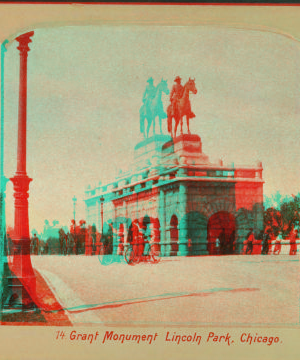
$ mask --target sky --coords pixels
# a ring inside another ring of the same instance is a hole
[[[175,76],[180,75],[184,83],[190,77],[195,78],[198,93],[190,96],[193,111],[197,117],[190,122],[191,132],[200,135],[204,151],[213,163],[222,158],[225,164],[254,165],[259,161],[263,163],[264,193],[269,196],[279,190],[283,194],[299,193],[300,168],[298,162],[300,150],[299,145],[300,43],[278,34],[251,30],[243,30],[212,26],[186,27],[158,26],[79,26],[35,30],[28,57],[27,159],[27,173],[33,180],[30,185],[29,208],[30,227],[42,232],[44,220],[58,220],[61,225],[69,225],[73,214],[73,196],[77,196],[76,219],[85,219],[84,192],[87,185],[103,184],[113,180],[119,169],[127,170],[133,160],[133,148],[143,138],[139,131],[139,112],[148,77],[153,77],[156,86],[163,77],[171,90]],[[5,151],[4,168],[6,177],[12,177],[16,169],[19,72],[19,53],[16,40],[8,49],[5,59]],[[6,198],[7,225],[13,225],[13,197],[12,184],[8,182]],[[168,104],[168,96],[163,95],[165,110]],[[167,134],[166,120],[162,126]]]

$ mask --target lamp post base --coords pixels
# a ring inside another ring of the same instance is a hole
[[[33,311],[37,311],[38,307],[32,298],[30,294],[31,290],[28,284],[36,279],[20,278],[13,273],[10,268],[8,262],[4,263],[3,280],[2,308],[3,309],[19,310]]]

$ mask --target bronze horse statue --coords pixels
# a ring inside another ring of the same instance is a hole
[[[181,136],[183,133],[183,129],[182,131],[183,123],[183,118],[185,115],[187,124],[188,134],[190,134],[189,124],[189,120],[195,117],[195,114],[191,110],[191,106],[189,98],[189,93],[197,94],[197,90],[195,84],[195,79],[188,78],[190,79],[186,83],[183,88],[182,96],[177,102],[176,109],[174,109],[172,105],[169,105],[167,110],[168,122],[168,131],[174,139],[176,136],[177,128],[180,121],[181,129]],[[173,117],[175,121],[175,127],[173,133],[172,123]]]

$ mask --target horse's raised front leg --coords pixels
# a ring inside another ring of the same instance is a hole
[[[153,135],[157,134],[155,132],[155,116],[152,121],[153,123]]]
[[[181,130],[181,135],[183,135],[183,118],[182,116],[180,120]]]

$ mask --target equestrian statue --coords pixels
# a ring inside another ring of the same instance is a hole
[[[160,133],[163,134],[162,129],[162,119],[166,119],[167,115],[163,108],[162,97],[162,93],[169,94],[169,90],[168,88],[167,81],[162,79],[160,83],[155,87],[153,83],[153,78],[151,77],[147,80],[148,84],[144,93],[143,100],[143,104],[140,109],[140,130],[143,134],[145,138],[149,138],[149,130],[153,124],[153,135],[155,135],[155,121],[157,116],[159,120],[160,129]],[[146,130],[145,123],[147,119],[147,128]]]
[[[195,117],[195,115],[192,111],[189,97],[189,93],[197,94],[197,90],[195,86],[195,79],[189,79],[183,87],[181,84],[181,78],[178,76],[174,79],[175,83],[171,91],[170,98],[170,104],[167,109],[168,127],[168,131],[174,139],[176,136],[177,128],[180,122],[181,128],[181,136],[183,133],[183,118],[185,115],[187,124],[188,134],[190,134],[189,124],[189,120]],[[175,127],[173,132],[172,122],[173,118],[175,121]]]

